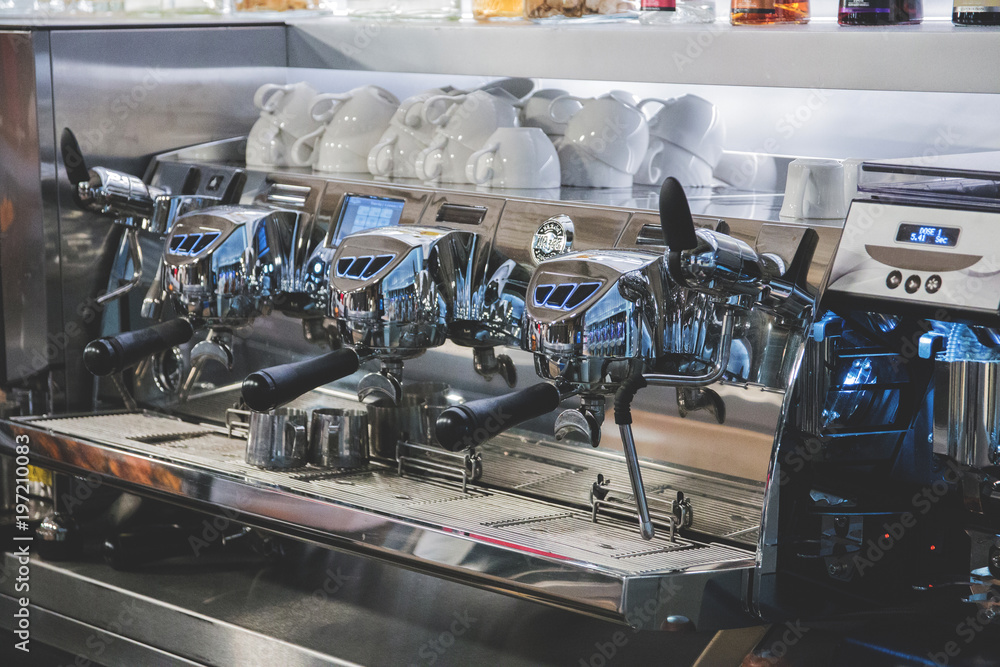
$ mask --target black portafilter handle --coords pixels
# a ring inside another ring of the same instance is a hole
[[[315,388],[347,376],[358,370],[360,361],[356,352],[348,347],[301,361],[275,366],[252,373],[244,381],[242,387],[242,397],[247,406],[256,411],[265,412],[290,401]]]
[[[438,417],[436,423],[436,437],[439,444],[448,451],[456,451],[478,445],[510,428],[530,419],[541,416],[557,408],[561,399],[559,390],[553,384],[542,383],[501,396],[477,400],[453,406],[443,411]]]
[[[698,241],[693,220],[686,196],[680,183],[674,177],[668,177],[663,183],[660,191],[659,208],[661,227],[664,242],[672,254],[697,247]]]
[[[174,319],[139,330],[127,332],[94,340],[87,345],[83,354],[84,364],[91,373],[97,376],[104,376],[117,373],[138,363],[149,356],[166,350],[189,341],[193,335],[193,326],[185,319]]]

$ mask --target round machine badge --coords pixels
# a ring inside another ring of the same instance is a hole
[[[574,226],[572,221],[568,216],[561,214],[545,220],[533,235],[531,245],[531,252],[533,259],[537,263],[571,251],[574,237]]]

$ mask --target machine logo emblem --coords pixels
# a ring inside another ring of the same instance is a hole
[[[532,237],[531,248],[532,259],[537,263],[571,251],[574,237],[574,228],[572,220],[568,216],[560,214],[545,220]]]

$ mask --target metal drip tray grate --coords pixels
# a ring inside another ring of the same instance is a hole
[[[361,469],[343,471],[306,467],[281,471],[260,470],[244,463],[245,440],[228,437],[221,427],[186,423],[156,414],[122,413],[104,415],[0,421],[0,449],[22,434],[28,436],[36,463],[77,472],[92,472],[174,498],[178,503],[238,512],[246,522],[265,529],[382,557],[421,570],[438,573],[475,585],[621,621],[640,606],[656,609],[655,628],[675,613],[713,625],[713,618],[727,619],[742,613],[747,574],[754,565],[755,551],[679,536],[672,542],[664,530],[650,541],[641,540],[635,523],[608,519],[593,523],[589,511],[576,505],[526,494],[516,489],[555,484],[569,477],[586,487],[591,474],[621,464],[618,459],[535,443],[536,454],[526,442],[490,447],[487,458],[493,460],[494,482],[503,481],[507,488],[471,482],[464,492],[459,482],[398,474],[396,467],[374,462]],[[666,579],[683,579],[680,596],[665,588]],[[651,488],[667,488],[667,478],[652,481]],[[712,596],[701,594],[712,586]]]
[[[582,510],[590,507],[590,488],[600,473],[620,484],[627,484],[628,474],[624,460],[619,451],[575,446],[527,439],[505,433],[478,448],[483,464],[483,474],[478,483],[489,488],[519,493],[559,503],[568,503]],[[692,530],[704,535],[727,539],[751,547],[756,546],[765,490],[761,483],[643,461],[642,467],[648,497],[672,500],[680,490],[691,500],[693,511]],[[233,387],[202,394],[180,407],[195,418],[216,419],[238,398],[239,388]],[[320,407],[359,407],[357,402],[329,392],[316,390],[297,399],[289,406],[304,409]]]
[[[426,525],[540,555],[631,575],[660,570],[668,571],[751,558],[751,553],[713,544],[704,544],[681,539],[671,543],[665,536],[643,541],[632,524],[611,522],[593,523],[588,513],[568,507],[507,492],[470,485],[464,494],[457,483],[399,475],[392,468],[375,465],[360,471],[331,471],[308,467],[285,471],[266,471],[247,465],[243,459],[245,440],[228,438],[220,429],[196,425],[153,414],[127,413],[93,416],[31,420],[31,424],[51,432],[84,439],[182,465],[192,465],[256,485],[268,486],[322,501],[391,516],[396,519]],[[540,460],[524,451],[513,456],[510,451],[492,463],[498,477],[516,489],[519,478],[535,482],[585,470],[582,466]]]

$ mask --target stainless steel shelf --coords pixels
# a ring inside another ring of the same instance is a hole
[[[722,22],[705,25],[645,26],[634,23],[547,26],[527,23],[493,24],[464,21],[445,23],[369,23],[332,17],[305,20],[289,17],[288,49],[290,66],[380,71],[489,76],[521,76],[541,78],[805,88],[984,93],[1000,93],[1000,34],[995,29],[954,26],[945,20],[930,20],[920,25],[883,28],[845,28],[822,18],[805,25],[750,27],[734,27]]]

